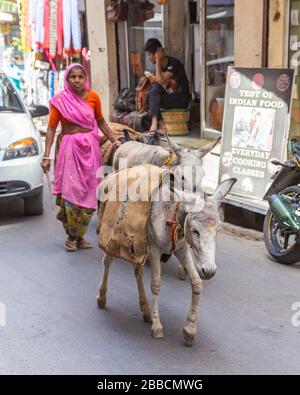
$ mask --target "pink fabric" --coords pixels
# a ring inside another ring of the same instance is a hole
[[[100,149],[100,137],[98,133],[98,128],[93,109],[73,91],[69,84],[67,79],[69,74],[73,67],[81,67],[87,76],[86,70],[79,64],[72,64],[68,68],[65,74],[64,90],[53,98],[49,103],[58,109],[64,118],[84,129],[90,129],[91,131],[87,133],[77,133],[64,136],[60,144],[55,170],[55,175],[53,191],[54,195],[61,194],[64,199],[72,203],[82,207],[96,209],[97,205],[96,191],[99,181],[96,176],[98,169],[102,168],[102,161]],[[86,89],[90,88],[86,82]]]
[[[45,49],[49,49],[50,28],[50,5],[49,0],[44,0],[44,35],[43,48]]]

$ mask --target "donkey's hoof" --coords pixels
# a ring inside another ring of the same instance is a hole
[[[152,328],[151,330],[151,334],[153,338],[158,339],[163,338],[163,328]]]
[[[143,318],[145,323],[152,323],[152,320],[151,313],[147,313],[149,314],[143,314]]]
[[[187,326],[183,328],[183,334],[186,346],[192,346],[195,338],[196,333],[195,330]]]
[[[97,300],[97,304],[99,309],[104,309],[106,306],[106,297],[99,297],[98,295]]]
[[[179,266],[178,269],[178,278],[183,281],[186,281],[187,277],[187,275],[183,267]]]

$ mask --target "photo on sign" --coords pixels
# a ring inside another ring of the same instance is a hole
[[[270,152],[272,149],[274,133],[276,110],[274,109],[270,109],[254,107],[247,107],[237,106],[235,108],[233,128],[232,139],[232,146],[240,148],[245,148],[266,151]]]
[[[297,9],[292,9],[291,12],[291,25],[294,26],[299,26],[299,10]]]

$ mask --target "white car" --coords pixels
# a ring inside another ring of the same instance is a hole
[[[43,155],[42,139],[39,132],[33,123],[32,118],[47,115],[49,111],[47,107],[43,106],[37,106],[29,110],[26,106],[15,88],[6,75],[0,71],[0,200],[7,199],[24,198],[24,205],[25,215],[40,215],[43,211],[43,173],[40,165]]]

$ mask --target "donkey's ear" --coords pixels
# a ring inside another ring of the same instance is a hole
[[[220,136],[217,140],[212,143],[210,143],[206,145],[197,151],[199,158],[203,158],[205,156],[214,149],[219,142],[220,142],[221,138]]]
[[[169,147],[172,152],[179,156],[180,156],[180,152],[181,148],[174,142],[171,140],[167,132],[165,130],[164,132],[165,136]]]
[[[229,193],[233,186],[237,181],[237,179],[235,178],[231,178],[222,182],[216,189],[214,193],[209,199],[214,201],[219,205],[227,194]]]

